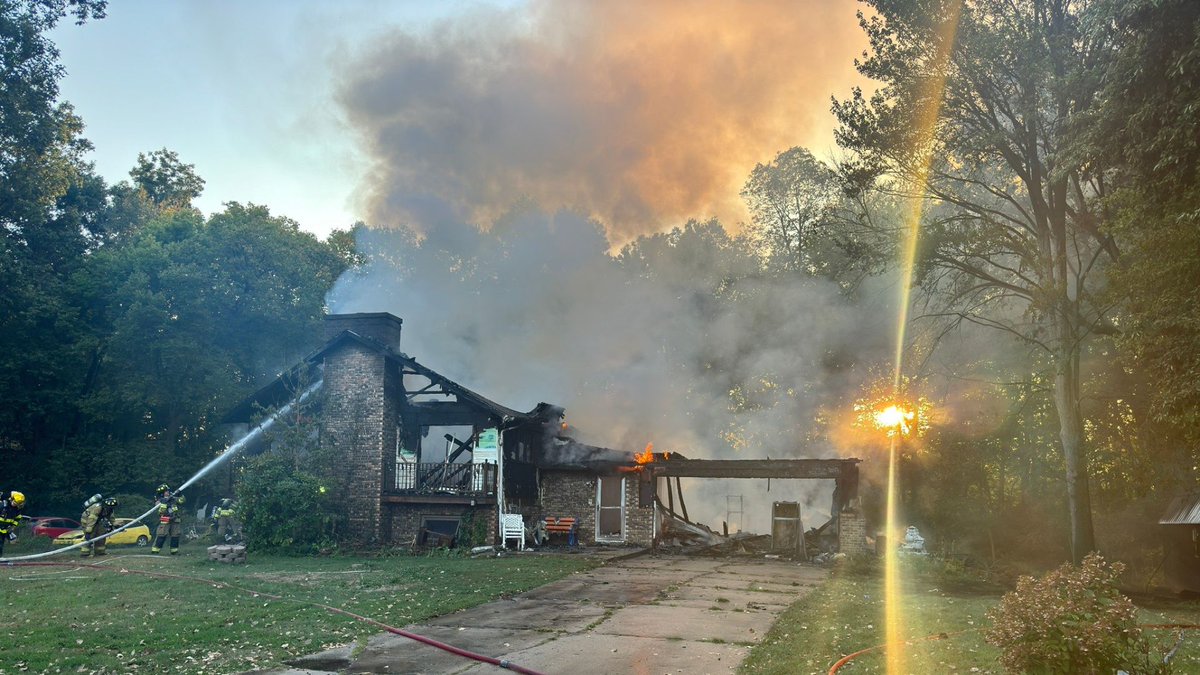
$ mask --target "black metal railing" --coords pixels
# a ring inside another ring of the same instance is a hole
[[[494,494],[496,485],[496,465],[483,463],[423,463],[397,462],[393,490],[398,493],[409,494],[447,494],[480,495]]]

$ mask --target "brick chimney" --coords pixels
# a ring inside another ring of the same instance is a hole
[[[400,352],[402,319],[386,312],[370,313],[330,314],[324,316],[324,336],[326,343],[348,329],[360,336],[372,339],[388,347],[395,352]]]
[[[360,343],[346,343],[326,353],[324,359],[324,416],[323,442],[339,453],[347,484],[353,487],[349,493],[341,496],[347,508],[349,537],[359,544],[370,546],[389,539],[390,528],[384,517],[381,500],[383,488],[389,483],[394,460],[399,414],[396,392],[402,392],[399,368],[386,366],[387,357],[383,352]],[[395,352],[399,352],[402,319],[388,313],[326,314],[324,326],[327,342],[346,330],[380,343]]]

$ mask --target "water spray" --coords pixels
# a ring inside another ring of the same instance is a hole
[[[305,401],[322,386],[323,380],[318,380],[292,401],[272,414],[266,419],[228,447],[181,485],[174,493],[178,494],[239,453],[273,427],[275,423]],[[0,564],[50,557],[74,550],[101,540],[141,522],[160,509],[157,503],[149,510],[118,528],[99,537],[83,541],[61,548],[34,554],[16,557],[0,558]]]

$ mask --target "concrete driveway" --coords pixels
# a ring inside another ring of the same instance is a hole
[[[510,598],[409,626],[404,629],[468,650],[499,658],[543,673],[581,675],[623,673],[650,674],[681,673],[732,673],[785,608],[825,579],[826,569],[775,560],[639,556],[612,562]],[[293,669],[272,671],[275,675],[330,672],[371,673],[475,674],[506,672],[498,667],[463,658],[405,638],[385,633],[374,637],[361,650],[349,646],[294,660]]]

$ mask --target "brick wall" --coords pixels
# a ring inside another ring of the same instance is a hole
[[[625,520],[626,542],[643,546],[648,546],[652,545],[655,511],[653,507],[639,508],[639,476],[632,474],[626,477],[625,486]]]
[[[385,541],[394,546],[410,546],[416,542],[423,518],[428,517],[462,518],[468,514],[486,523],[486,539],[478,545],[494,545],[498,543],[497,530],[497,513],[495,505],[479,505],[475,506],[451,504],[387,504],[385,510],[385,527],[391,536]],[[460,545],[467,545],[467,541],[462,541]]]
[[[535,520],[547,517],[574,517],[578,519],[578,541],[589,544],[595,542],[595,508],[596,480],[595,476],[582,472],[542,471],[540,475],[539,494],[539,506],[533,508],[531,515]]]
[[[385,457],[385,430],[390,428],[394,443],[394,426],[384,399],[385,363],[383,355],[352,342],[326,355],[323,392],[325,399],[323,419],[322,442],[332,446],[344,459],[349,485],[353,487],[344,497],[348,515],[348,535],[352,542],[361,545],[372,545],[384,540],[380,499]]]
[[[355,313],[353,314],[333,314],[324,316],[324,337],[327,342],[343,332],[349,330],[361,336],[371,338],[398,352],[400,347],[402,319],[388,313]]]
[[[839,515],[839,551],[848,555],[865,555],[870,553],[866,539],[866,519],[860,510],[843,510]]]
[[[550,516],[557,517],[573,516],[579,519],[578,531],[579,541],[586,544],[596,543],[595,503],[597,479],[595,475],[579,472],[553,471],[542,471],[540,477],[540,488],[539,505],[531,508],[524,514],[527,518],[540,519]],[[653,537],[655,512],[653,508],[639,508],[637,476],[626,476],[625,481],[625,542],[649,547]]]

